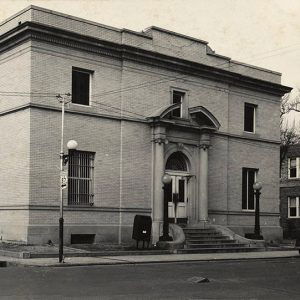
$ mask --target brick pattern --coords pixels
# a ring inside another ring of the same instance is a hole
[[[1,162],[0,167],[1,181],[0,188],[1,206],[24,205],[29,205],[29,185],[30,163],[30,148],[29,144],[30,140],[30,125],[29,121],[30,119],[29,110],[24,110],[18,112],[0,117],[0,137],[2,142],[0,144]]]
[[[18,46],[11,50],[0,54],[0,65],[1,69],[0,76],[0,113],[26,104],[30,102],[30,73],[31,63],[30,46],[30,42],[28,42]]]
[[[283,228],[283,233],[285,238],[295,238],[300,236],[300,218],[288,218],[288,197],[294,197],[292,196],[300,197],[300,179],[288,179],[288,158],[300,157],[300,145],[293,145],[289,147],[286,157],[283,162],[281,167],[280,194],[280,205],[281,225]]]

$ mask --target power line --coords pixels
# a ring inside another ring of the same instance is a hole
[[[93,97],[98,96],[110,95],[112,94],[129,91],[145,87],[152,86],[163,83],[168,82],[170,82],[183,79],[187,79],[187,77],[192,75],[183,75],[185,76],[171,77],[173,78],[160,79],[141,83],[123,88],[115,89],[108,91],[92,95]],[[35,92],[19,92],[13,91],[15,92],[7,91],[0,91],[0,94],[7,95],[5,94],[9,95],[12,94],[13,96],[20,95],[49,95],[53,96],[57,95],[57,93]],[[262,51],[259,55],[284,49],[285,49],[299,45],[299,43],[293,45],[267,51],[263,52]],[[226,62],[210,66],[211,67],[218,67],[227,65],[230,61],[226,61]],[[256,60],[271,57],[278,55],[280,55],[280,52],[279,54],[275,54],[271,56],[265,56],[260,58],[256,58]],[[214,86],[205,84],[208,86],[212,88],[214,88]],[[240,73],[239,74],[243,75],[246,73]],[[296,49],[292,50],[293,51]],[[253,55],[256,56],[258,55]],[[254,56],[249,56],[252,57]]]

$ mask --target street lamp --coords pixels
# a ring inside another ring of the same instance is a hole
[[[253,188],[256,200],[255,209],[255,225],[254,234],[253,238],[258,240],[262,240],[263,238],[263,237],[260,233],[260,217],[259,200],[261,192],[259,191],[262,189],[262,185],[260,182],[256,182],[253,184]]]
[[[59,229],[59,262],[62,263],[63,261],[63,229],[64,225],[63,210],[63,189],[67,188],[68,176],[68,172],[64,170],[64,166],[68,163],[69,155],[64,154],[63,149],[62,147],[60,154],[60,208]],[[69,140],[67,144],[68,151],[69,150],[76,150],[78,143],[74,140]]]
[[[162,178],[163,188],[162,186],[164,193],[164,206],[163,225],[163,235],[158,239],[161,241],[170,241],[174,240],[169,236],[169,232],[168,213],[168,200],[166,196],[165,195],[165,185],[171,183],[172,179],[170,175],[165,173]]]
[[[63,216],[63,189],[67,188],[68,173],[64,171],[64,166],[68,161],[69,156],[64,154],[64,123],[65,105],[72,101],[70,100],[71,94],[67,93],[63,95],[58,94],[56,97],[61,105],[61,130],[60,153],[60,206],[59,229],[59,262],[62,263],[63,261],[63,226],[64,221]],[[74,140],[70,140],[67,144],[68,150],[75,150],[79,144]]]

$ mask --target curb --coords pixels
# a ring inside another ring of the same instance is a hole
[[[172,254],[175,252],[172,250],[142,250],[138,251],[138,250],[134,251],[130,250],[131,251],[108,251],[86,252],[65,252],[64,255],[66,257],[89,257],[112,256],[130,256],[155,255]],[[54,258],[58,257],[58,253],[41,253],[25,252],[27,251],[20,252],[4,250],[0,250],[0,256],[14,258],[22,259],[43,258]]]
[[[66,262],[64,263],[55,263],[33,264],[14,261],[7,261],[5,266],[30,267],[69,267],[90,266],[103,266],[126,265],[132,265],[153,264],[157,264],[180,263],[190,263],[197,262],[197,263],[201,262],[205,263],[206,262],[222,262],[220,263],[229,262],[252,261],[259,261],[263,260],[270,261],[274,261],[278,259],[289,259],[293,258],[296,259],[300,259],[299,255],[294,254],[289,256],[263,257],[250,257],[228,258],[214,258],[204,259],[198,258],[200,259],[170,260],[164,260],[156,261],[158,260],[140,261],[117,260],[111,261],[101,262],[71,263]]]

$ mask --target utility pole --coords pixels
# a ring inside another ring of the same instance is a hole
[[[71,100],[69,99],[71,95],[72,94],[68,93],[62,96],[59,93],[56,97],[61,104],[61,110],[62,114],[61,119],[61,134],[60,155],[60,207],[59,228],[59,262],[62,263],[63,261],[63,238],[64,234],[63,233],[64,226],[63,207],[63,190],[66,186],[63,180],[65,178],[64,169],[65,160],[64,149],[64,122],[65,104],[69,103]]]

